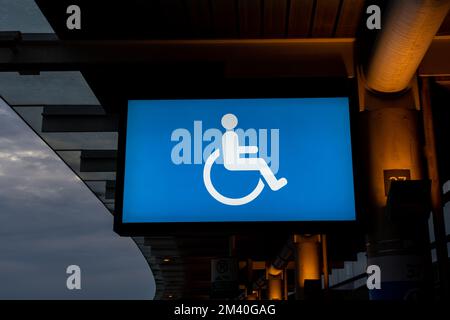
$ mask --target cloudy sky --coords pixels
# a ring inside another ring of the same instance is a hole
[[[21,76],[9,73],[0,74],[0,114],[0,299],[132,299],[151,299],[154,294],[154,282],[150,268],[134,242],[129,238],[121,238],[112,231],[113,217],[107,209],[81,181],[41,139],[14,111],[7,103],[19,104],[35,102],[80,103],[91,103],[95,99],[78,74],[72,73],[48,76]],[[11,30],[20,30],[24,32],[52,32],[32,0],[0,0],[0,31]],[[78,265],[81,269],[81,290],[68,290],[66,286],[66,268],[70,265]],[[23,113],[33,115],[33,111]]]

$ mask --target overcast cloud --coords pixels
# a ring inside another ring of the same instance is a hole
[[[121,238],[112,231],[112,216],[101,203],[79,179],[14,112],[4,101],[0,101],[0,299],[48,299],[133,298],[144,299],[153,298],[154,288],[152,274],[143,256],[130,238]],[[69,291],[66,287],[66,267],[73,264],[80,265],[82,272],[82,289]]]

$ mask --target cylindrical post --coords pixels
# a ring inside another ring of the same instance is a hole
[[[305,299],[305,280],[321,280],[320,255],[320,239],[319,235],[295,235],[294,241],[296,245],[296,253],[295,258],[296,266],[296,293],[297,299]]]
[[[405,299],[413,296],[410,292],[418,292],[423,296],[426,283],[425,279],[428,274],[428,261],[423,249],[427,243],[426,234],[423,223],[427,219],[420,219],[426,217],[427,211],[419,212],[420,208],[416,206],[404,207],[400,210],[393,208],[388,212],[386,206],[392,181],[419,180],[424,180],[422,142],[421,138],[420,113],[413,104],[402,96],[392,95],[374,96],[374,98],[361,115],[361,136],[364,143],[361,147],[361,162],[367,174],[365,181],[366,185],[366,220],[368,228],[367,246],[368,264],[380,266],[381,272],[381,290],[375,289],[369,292],[371,299]],[[405,196],[401,199],[391,199],[391,201],[415,203],[414,194],[409,199]],[[417,233],[413,233],[414,229],[421,230]],[[413,224],[413,220],[418,223]]]
[[[283,300],[283,278],[284,274],[283,269],[278,269],[273,266],[270,262],[266,262],[266,271],[267,293],[267,298],[270,300]]]
[[[273,277],[269,276],[269,278],[267,281],[267,295],[269,300],[282,300],[283,298],[283,279],[280,277]]]

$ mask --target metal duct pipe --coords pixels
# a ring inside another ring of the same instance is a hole
[[[398,92],[407,88],[418,67],[430,45],[442,22],[446,16],[450,8],[450,0],[393,0],[382,25],[382,29],[377,39],[368,67],[366,79],[368,88],[381,92]]]

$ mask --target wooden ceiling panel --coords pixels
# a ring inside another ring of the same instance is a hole
[[[82,0],[84,10],[90,13],[83,18],[87,27],[79,32],[69,32],[60,17],[60,12],[65,10],[64,4],[71,0],[35,0],[61,40],[107,40],[188,39],[270,38],[282,38],[287,37],[298,38],[321,37],[354,37],[360,18],[365,6],[365,0],[127,0],[127,6],[109,4],[108,0]],[[450,33],[450,16],[444,23],[439,33],[443,34]],[[108,14],[104,15],[104,6],[108,2]]]
[[[315,12],[314,17],[314,21],[311,33],[311,36],[314,38],[333,37],[336,21],[339,17],[340,7],[341,9],[342,0],[316,0]]]
[[[261,37],[262,33],[261,23],[262,9],[262,0],[239,0],[238,4],[239,6],[239,23],[240,37],[245,38],[254,38]]]
[[[289,13],[288,30],[288,37],[306,37],[309,35],[311,23],[311,19],[314,8],[314,0],[291,0],[290,3]]]
[[[264,0],[264,15],[263,32],[265,37],[272,38],[276,38],[285,37],[286,33],[286,19],[288,11],[287,8],[287,0]]]
[[[335,37],[354,37],[356,33],[362,14],[365,8],[364,6],[365,2],[364,0],[343,0],[342,7],[340,13],[339,20],[336,28]]]
[[[210,0],[189,0],[189,4],[187,7],[189,18],[190,30],[193,38],[210,37],[212,34],[212,22]]]
[[[230,38],[234,38],[238,36],[237,12],[236,3],[235,1],[225,0],[211,0],[211,6],[214,36],[219,37]]]
[[[178,37],[183,38],[189,36],[189,16],[188,18],[186,3],[182,0],[165,0],[160,2],[159,11],[160,29],[162,37]]]
[[[440,35],[450,35],[450,13],[449,13],[443,22],[437,34]]]

